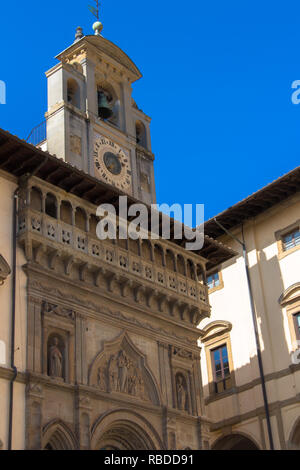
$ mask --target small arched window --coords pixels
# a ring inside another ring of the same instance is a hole
[[[146,239],[142,241],[142,257],[147,261],[152,261],[152,255],[151,242],[148,240]]]
[[[55,196],[50,193],[48,193],[46,197],[45,206],[45,213],[51,217],[56,218],[57,218],[57,201],[55,197]]]
[[[154,250],[155,264],[160,267],[164,266],[163,250],[162,249],[159,245],[156,244]]]
[[[118,96],[111,84],[107,82],[104,82],[97,84],[97,97],[98,113],[98,117],[112,124],[117,127],[120,127],[120,101]]]
[[[177,260],[177,267],[178,273],[184,276],[186,275],[185,263],[184,258],[180,255],[178,255]]]
[[[72,225],[72,205],[67,201],[62,201],[60,211],[60,217],[63,222],[67,224]]]
[[[41,191],[37,188],[33,187],[31,190],[30,197],[30,205],[31,209],[41,212],[42,210],[42,195]]]
[[[137,121],[136,124],[136,140],[137,144],[145,148],[147,148],[146,130],[145,126],[141,121]]]
[[[193,280],[195,280],[195,267],[194,263],[190,260],[188,260],[187,263],[187,277]]]
[[[80,109],[80,89],[78,84],[76,80],[71,78],[67,80],[67,102],[72,105],[79,109]]]
[[[84,231],[86,231],[87,225],[87,217],[85,211],[79,207],[77,207],[75,215],[75,226],[81,230]]]
[[[175,271],[175,261],[173,252],[169,250],[167,250],[166,255],[166,265],[167,269],[171,271]]]

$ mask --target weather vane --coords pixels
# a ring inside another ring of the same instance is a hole
[[[96,4],[96,7],[89,5],[88,7],[90,11],[97,19],[99,22],[99,7],[100,5],[99,0],[94,0]]]
[[[99,0],[94,0],[96,4],[96,6],[95,7],[90,5],[88,7],[91,13],[96,17],[97,21],[93,24],[93,28],[95,32],[95,35],[100,36],[101,36],[101,32],[103,28],[103,26],[101,22],[99,20],[99,9],[100,5]]]

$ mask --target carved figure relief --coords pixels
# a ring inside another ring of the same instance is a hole
[[[98,386],[102,392],[107,390],[106,379],[105,369],[101,367],[98,369],[97,380]]]
[[[104,347],[104,351],[98,355],[91,367],[89,381],[91,385],[99,389],[108,393],[112,393],[116,392],[131,396],[143,401],[150,401],[157,402],[158,398],[156,388],[152,380],[150,372],[145,368],[143,356],[135,350],[128,341],[126,336],[124,335],[120,345],[113,341]]]
[[[133,362],[122,348],[119,352],[111,356],[106,367],[99,367],[97,377],[97,384],[101,391],[107,391],[106,381],[106,377],[108,377],[109,391],[123,393],[137,397],[143,400],[147,400],[147,395],[146,397],[144,382],[141,371],[139,370],[138,365]]]

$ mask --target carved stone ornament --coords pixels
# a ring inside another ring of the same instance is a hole
[[[73,320],[75,319],[75,313],[71,309],[67,309],[57,305],[44,301],[42,305],[42,313],[45,314],[45,313],[50,314],[61,316],[67,318],[69,318]]]
[[[30,394],[36,396],[40,396],[43,394],[43,390],[41,385],[38,383],[31,382],[27,384],[26,389],[27,394]]]
[[[2,255],[0,255],[0,286],[3,285],[6,279],[9,275],[11,272],[11,270],[8,264]]]
[[[176,347],[174,347],[173,350],[173,355],[177,357],[183,358],[184,359],[188,359],[192,360],[193,358],[193,353],[182,348]]]
[[[142,401],[150,401],[158,405],[159,399],[157,386],[151,373],[146,364],[145,357],[137,349],[125,333],[120,338],[113,342],[109,342],[105,344],[104,349],[95,359],[90,368],[89,384],[99,389],[100,391],[108,393],[119,393],[128,395]]]

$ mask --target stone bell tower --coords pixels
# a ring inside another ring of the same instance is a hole
[[[143,76],[137,67],[121,49],[101,35],[102,25],[98,20],[93,26],[96,35],[83,36],[81,27],[77,29],[74,43],[56,57],[60,62],[46,73],[48,84],[48,110],[46,114],[47,128],[47,150],[51,153],[91,175],[149,204],[156,202],[153,164],[154,156],[151,151],[150,118],[138,108],[132,97],[132,84]]]

